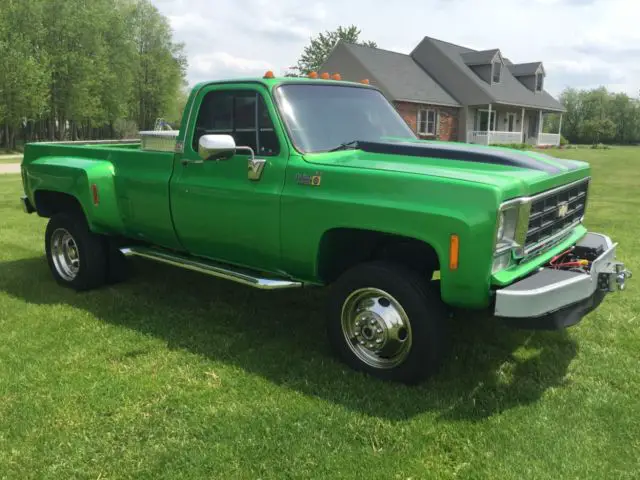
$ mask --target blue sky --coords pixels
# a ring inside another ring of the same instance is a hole
[[[151,0],[169,18],[177,40],[185,43],[189,61],[188,79],[191,84],[201,80],[259,75],[269,68],[280,75],[293,65],[312,34],[342,25],[356,24],[362,31],[361,39],[374,40],[382,48],[407,53],[426,35],[477,49],[497,48],[514,63],[543,61],[547,72],[546,87],[552,94],[557,94],[565,87],[589,88],[604,85],[613,90],[637,95],[640,85],[640,3],[636,0],[451,0],[306,0]]]

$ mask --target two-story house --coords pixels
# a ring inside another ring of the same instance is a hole
[[[535,145],[559,145],[560,133],[542,133],[544,115],[559,113],[561,126],[563,106],[544,89],[545,71],[542,62],[514,64],[504,57],[499,49],[479,51],[427,37],[408,55],[364,46],[340,43],[334,49],[323,66],[321,72],[339,72],[344,80],[359,81],[366,78],[389,98],[410,127],[422,138],[465,141],[471,143],[527,143]]]

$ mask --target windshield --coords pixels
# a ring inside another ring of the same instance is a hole
[[[379,91],[366,88],[332,85],[304,84],[291,84],[282,86],[276,89],[276,98],[280,110],[296,148],[304,153],[328,151],[356,141],[379,141],[389,137],[397,139],[416,139],[414,134],[391,105]]]

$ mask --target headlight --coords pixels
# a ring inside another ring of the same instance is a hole
[[[496,234],[494,254],[494,260],[492,268],[492,273],[494,273],[508,267],[511,261],[512,253],[517,257],[522,256],[524,244],[526,240],[526,235],[531,205],[529,198],[521,198],[503,203],[500,207],[498,214],[496,228]]]
[[[515,236],[516,232],[519,214],[519,206],[513,206],[500,211],[498,217],[498,225],[496,235],[496,253],[510,249],[516,242]]]

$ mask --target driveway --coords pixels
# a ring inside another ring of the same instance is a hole
[[[13,174],[20,173],[20,164],[18,163],[11,163],[9,164],[0,164],[0,174]]]

